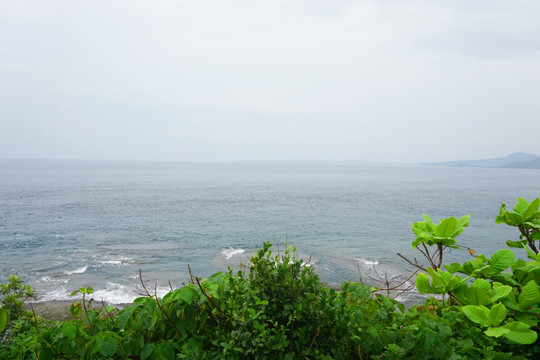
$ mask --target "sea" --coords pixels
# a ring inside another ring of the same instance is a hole
[[[71,292],[81,287],[93,287],[93,299],[113,304],[127,303],[144,294],[140,277],[151,292],[159,296],[190,281],[188,264],[194,276],[205,278],[219,271],[247,269],[250,257],[266,242],[271,243],[274,254],[283,254],[288,244],[296,247],[298,256],[311,266],[325,284],[334,285],[347,281],[361,281],[383,288],[386,282],[395,284],[409,277],[412,269],[397,253],[422,262],[422,255],[410,247],[415,237],[410,225],[427,214],[434,219],[471,214],[470,226],[458,238],[461,244],[487,256],[504,247],[506,240],[518,240],[517,229],[493,222],[503,202],[512,208],[520,196],[531,200],[540,196],[540,170],[521,169],[408,166],[365,166],[353,164],[144,162],[49,160],[0,160],[0,282],[4,283],[11,274],[17,275],[37,290],[37,301],[69,300]],[[453,250],[445,255],[444,262],[467,261],[472,258],[467,250]],[[400,295],[403,301],[415,296],[414,291]],[[415,283],[412,277],[405,285]]]

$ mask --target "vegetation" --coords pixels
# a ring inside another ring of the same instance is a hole
[[[360,283],[344,282],[339,291],[325,287],[308,264],[297,258],[295,249],[289,245],[284,254],[273,254],[270,244],[263,244],[245,271],[220,272],[202,280],[192,275],[192,282],[159,298],[146,290],[147,296],[136,299],[132,305],[119,311],[109,305],[94,309],[91,298],[92,288],[80,288],[71,295],[82,298],[72,304],[71,313],[77,318],[63,322],[43,320],[23,308],[24,301],[34,296],[34,292],[13,275],[1,288],[0,329],[0,359],[327,359],[531,359],[540,357],[538,333],[540,314],[540,257],[536,241],[540,241],[540,199],[530,202],[520,198],[512,212],[503,204],[495,222],[519,227],[520,239],[507,243],[512,247],[525,249],[528,260],[517,258],[511,249],[501,249],[488,258],[469,249],[473,259],[463,263],[443,264],[443,255],[446,248],[463,248],[455,238],[468,226],[469,217],[441,219],[437,225],[428,216],[412,225],[417,238],[411,243],[426,259],[427,265],[404,258],[417,269],[416,286],[420,293],[433,295],[424,303],[407,309],[399,302],[379,293],[378,289]]]

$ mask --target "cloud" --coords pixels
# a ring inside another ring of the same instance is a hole
[[[58,1],[51,3],[36,1],[8,2],[0,15],[0,108],[1,122],[10,122],[9,131],[0,135],[0,157],[85,157],[205,160],[303,158],[368,159],[390,161],[438,160],[499,155],[501,151],[537,151],[532,144],[525,150],[507,140],[510,130],[524,134],[521,143],[533,144],[540,106],[536,100],[540,91],[538,23],[534,17],[540,5],[531,1],[478,1],[266,1],[97,1],[87,2]],[[44,139],[54,139],[55,146]]]

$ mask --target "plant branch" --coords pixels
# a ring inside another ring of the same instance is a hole
[[[214,308],[216,308],[225,318],[226,319],[228,318],[226,314],[213,302],[212,298],[207,295],[202,286],[200,282],[198,277],[195,277],[197,284],[199,287],[204,296],[207,298]]]
[[[155,289],[155,296],[152,296],[148,291],[143,281],[141,268],[140,270],[139,268],[139,278],[142,285],[148,297],[152,298],[156,303],[156,304],[160,310],[165,316],[169,322],[175,329],[177,333],[180,337],[182,337],[182,333],[163,308],[159,302],[157,294],[157,283],[156,285],[154,291]]]
[[[426,271],[428,270],[417,262],[416,258],[414,263],[410,260],[401,254],[399,253],[396,254],[399,256],[411,265],[421,270]]]

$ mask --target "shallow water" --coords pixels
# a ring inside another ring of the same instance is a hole
[[[427,212],[433,219],[471,214],[471,224],[459,238],[463,244],[488,255],[504,245],[507,239],[518,239],[514,229],[493,222],[502,201],[513,206],[519,195],[530,199],[540,196],[539,170],[402,166],[367,167],[363,166],[221,163],[217,164],[129,162],[0,160],[0,281],[5,281],[10,274],[17,274],[39,290],[40,300],[68,300],[70,292],[82,286],[93,286],[96,291],[95,298],[115,303],[128,303],[143,292],[137,275],[141,268],[145,282],[162,294],[172,285],[176,287],[189,280],[187,265],[200,277],[247,262],[251,254],[266,241],[283,247],[284,242],[292,243],[306,259],[310,257],[323,281],[333,283],[358,279],[358,271],[364,274],[403,274],[408,265],[395,254],[417,256],[409,246],[414,236],[409,226]],[[447,262],[469,259],[465,251],[452,251]]]

